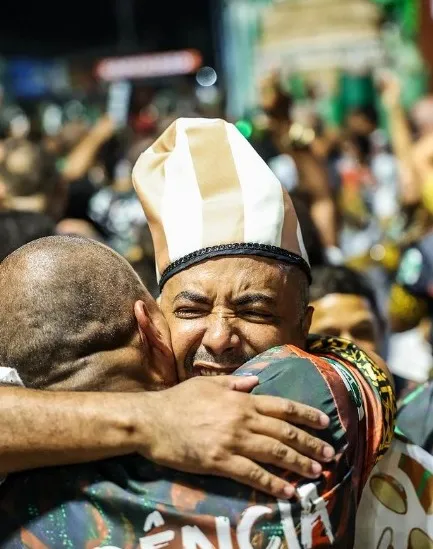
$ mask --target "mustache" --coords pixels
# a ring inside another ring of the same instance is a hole
[[[226,367],[239,367],[254,358],[255,354],[250,354],[232,350],[228,350],[219,355],[210,352],[204,349],[197,349],[199,350],[191,351],[186,355],[184,366],[186,371],[191,373],[193,371],[195,362],[206,362],[212,364],[222,365]]]

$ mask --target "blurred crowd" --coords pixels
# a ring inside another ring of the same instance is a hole
[[[300,105],[284,84],[282,75],[275,71],[261,80],[257,95],[259,103],[251,116],[242,120],[231,120],[290,194],[303,236],[303,244],[294,225],[299,253],[287,248],[284,253],[302,263],[305,244],[312,270],[310,302],[315,308],[310,331],[324,337],[326,344],[317,339],[307,351],[314,354],[314,345],[334,366],[325,369],[335,387],[341,382],[357,405],[353,417],[331,399],[331,416],[355,421],[356,429],[345,426],[353,440],[344,447],[361,449],[343,464],[356,473],[350,483],[337,466],[329,470],[338,477],[339,499],[362,479],[360,491],[347,497],[356,508],[364,485],[365,502],[378,501],[388,510],[410,492],[408,486],[390,493],[397,484],[390,475],[373,468],[381,456],[386,468],[395,455],[404,456],[399,444],[414,443],[416,451],[433,453],[433,420],[429,415],[432,400],[433,290],[433,96],[425,96],[409,111],[402,106],[400,80],[391,73],[375,79],[382,116],[375,105],[351,106],[341,126],[332,126],[321,117],[314,100]],[[108,107],[91,121],[83,116],[58,117],[51,126],[23,109],[1,114],[0,165],[0,262],[26,243],[51,235],[78,235],[105,244],[125,258],[140,276],[153,298],[159,293],[151,231],[132,180],[133,169],[141,155],[180,117],[225,118],[222,97],[200,95],[187,86],[170,103],[152,92],[133,93],[134,112],[116,118]],[[369,507],[358,523],[360,549],[372,535],[386,540],[387,522]],[[377,368],[367,355],[385,359],[393,375],[398,408],[397,421],[398,438],[393,442],[395,401],[386,369]],[[300,368],[286,386],[308,397],[321,387],[317,379],[307,388]],[[353,539],[354,525],[343,524],[344,509],[329,505],[336,518],[336,530]],[[152,326],[144,311],[135,308],[141,335]],[[187,451],[179,470],[195,473],[197,468]],[[309,499],[316,540],[322,539],[314,504]],[[404,541],[416,521],[409,517],[400,524]],[[259,335],[267,322],[275,327],[266,314],[260,322],[250,322]],[[418,495],[425,490],[431,503],[431,486],[412,481]],[[161,351],[161,334],[153,335],[147,350],[155,343],[156,354]],[[291,285],[293,304],[303,292],[302,286]],[[432,465],[421,455],[420,462],[431,478]],[[366,451],[358,427],[365,420]],[[427,519],[423,514],[421,536],[427,536]],[[201,151],[215,165],[214,150]],[[372,471],[380,490],[366,480]],[[120,290],[114,276],[108,291]],[[283,307],[286,314],[295,316],[294,307]],[[345,370],[349,358],[357,368]],[[203,411],[210,403],[200,395]],[[176,459],[159,462],[176,467]],[[173,138],[173,129],[165,133],[165,139]],[[210,300],[199,296],[200,307]],[[400,527],[398,509],[393,521]],[[212,234],[218,248],[220,235]],[[149,310],[156,312],[149,295]],[[218,287],[219,279],[214,276],[211,283]],[[336,351],[341,363],[329,355]],[[410,512],[419,508],[409,501]],[[276,179],[268,169],[270,176],[267,185]],[[348,339],[357,345],[346,348]],[[100,282],[101,296],[107,292]],[[242,474],[231,478],[246,480]]]
[[[430,243],[433,217],[433,97],[425,96],[408,113],[401,105],[399,79],[389,73],[376,81],[381,104],[386,114],[386,127],[379,123],[379,114],[374,106],[362,106],[348,110],[342,127],[328,126],[311,104],[301,109],[284,86],[278,73],[272,73],[261,81],[256,112],[248,121],[247,137],[291,195],[299,217],[312,267],[341,266],[361,275],[372,289],[383,328],[382,355],[388,359],[395,376],[400,394],[429,377],[431,364],[433,277],[433,247]],[[4,116],[0,146],[0,259],[30,240],[53,234],[81,235],[106,243],[127,259],[140,275],[153,295],[157,294],[152,243],[147,223],[131,181],[131,170],[140,155],[178,116],[223,117],[221,101],[206,103],[184,90],[184,96],[169,108],[161,109],[161,100],[149,93],[142,95],[137,115],[121,126],[108,114],[102,114],[92,123],[79,116],[61,121],[54,130],[47,131],[37,118],[21,111],[8,119]],[[245,135],[245,120],[236,125]]]

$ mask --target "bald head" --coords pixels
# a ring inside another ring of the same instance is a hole
[[[0,308],[2,319],[0,330],[0,365],[17,368],[26,386],[45,388],[93,389],[100,388],[113,388],[107,386],[108,381],[130,375],[136,380],[140,378],[140,359],[136,360],[136,367],[125,371],[106,369],[107,364],[120,364],[124,353],[126,362],[130,361],[130,353],[127,358],[124,349],[139,348],[137,325],[134,314],[134,305],[137,300],[150,298],[139,278],[127,262],[112,250],[94,241],[75,237],[58,236],[40,239],[22,247],[6,258],[0,266]]]

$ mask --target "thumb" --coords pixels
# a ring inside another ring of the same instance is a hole
[[[208,379],[214,383],[232,390],[243,392],[250,392],[259,382],[258,376],[229,376],[220,376],[209,378]]]

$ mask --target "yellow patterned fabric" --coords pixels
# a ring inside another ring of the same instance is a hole
[[[390,293],[390,298],[389,311],[392,318],[410,326],[416,326],[428,313],[428,306],[426,300],[413,295],[401,285],[393,284]]]

